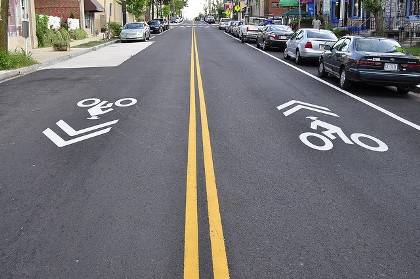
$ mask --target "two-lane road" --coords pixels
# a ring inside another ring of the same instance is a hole
[[[117,44],[85,60],[69,61],[45,70],[0,84],[0,273],[2,278],[231,278],[416,278],[420,275],[420,130],[420,109],[416,96],[402,97],[381,96],[380,92],[361,94],[352,97],[277,60],[278,53],[270,53],[274,58],[234,40],[210,25],[184,23],[157,37],[150,43]],[[42,133],[48,128],[58,135],[50,139]],[[124,46],[135,56],[123,55]],[[59,148],[54,141],[65,144]]]

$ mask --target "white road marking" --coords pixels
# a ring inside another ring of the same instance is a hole
[[[119,65],[129,59],[133,56],[142,51],[154,43],[149,41],[149,42],[124,43],[113,44],[100,49],[99,50],[90,52],[68,60],[49,66],[43,69],[52,69],[75,68],[105,67],[114,67]]]
[[[305,109],[315,111],[320,113],[329,115],[337,117],[339,117],[338,115],[334,113],[328,108],[312,104],[294,100],[293,100],[278,106],[277,107],[278,110],[281,110],[292,105],[297,104],[299,104],[291,108],[284,112],[282,113],[286,116],[288,116],[301,109]]]
[[[364,99],[338,87],[326,81],[303,70],[268,53],[253,46],[246,42],[246,45],[272,58],[277,61],[282,63],[308,76],[346,95],[358,101],[391,117],[398,121],[407,125],[419,131],[420,131],[420,125],[414,123],[395,114],[383,108]],[[229,34],[224,33],[236,40],[241,41],[237,38],[236,38]]]

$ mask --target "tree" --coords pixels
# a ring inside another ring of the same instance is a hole
[[[384,1],[382,0],[364,0],[363,2],[363,6],[367,12],[373,14],[375,18],[376,31],[377,35],[382,35],[383,33],[384,26],[383,21],[383,13]]]
[[[126,8],[126,10],[134,16],[136,20],[141,20],[144,15],[146,8],[149,4],[149,0],[120,0],[116,2],[121,5],[123,5],[123,3],[121,2],[125,2]]]
[[[0,51],[4,51],[7,52],[8,50],[8,22],[9,4],[9,0],[1,0],[0,5]]]
[[[164,5],[162,8],[162,13],[164,18],[168,18],[169,17],[171,13],[170,6],[168,5]]]

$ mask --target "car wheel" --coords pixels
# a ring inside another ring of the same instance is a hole
[[[243,35],[241,37],[241,42],[244,43],[245,43],[245,39]]]
[[[287,47],[285,47],[283,54],[284,59],[287,60],[290,58],[287,51]]]
[[[296,50],[296,53],[295,62],[298,66],[299,65],[302,63],[302,58],[301,58],[299,50]]]
[[[259,40],[257,38],[256,43],[256,47],[259,48],[260,48]]]
[[[340,73],[340,86],[341,88],[346,90],[350,88],[351,87],[351,83],[347,78],[347,74],[345,69],[343,68]]]
[[[397,87],[397,93],[400,95],[406,95],[410,92],[410,88],[408,87]]]
[[[318,67],[318,76],[321,77],[325,77],[326,75],[324,64],[322,60],[320,60]]]
[[[268,51],[268,48],[265,41],[263,41],[262,48],[262,50],[266,51],[267,49]]]

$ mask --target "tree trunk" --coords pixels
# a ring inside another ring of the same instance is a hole
[[[1,0],[0,11],[0,51],[8,51],[8,18],[9,4],[9,0]]]
[[[382,10],[380,11],[373,16],[375,16],[376,34],[378,36],[382,36],[384,33],[383,15],[383,12]]]

